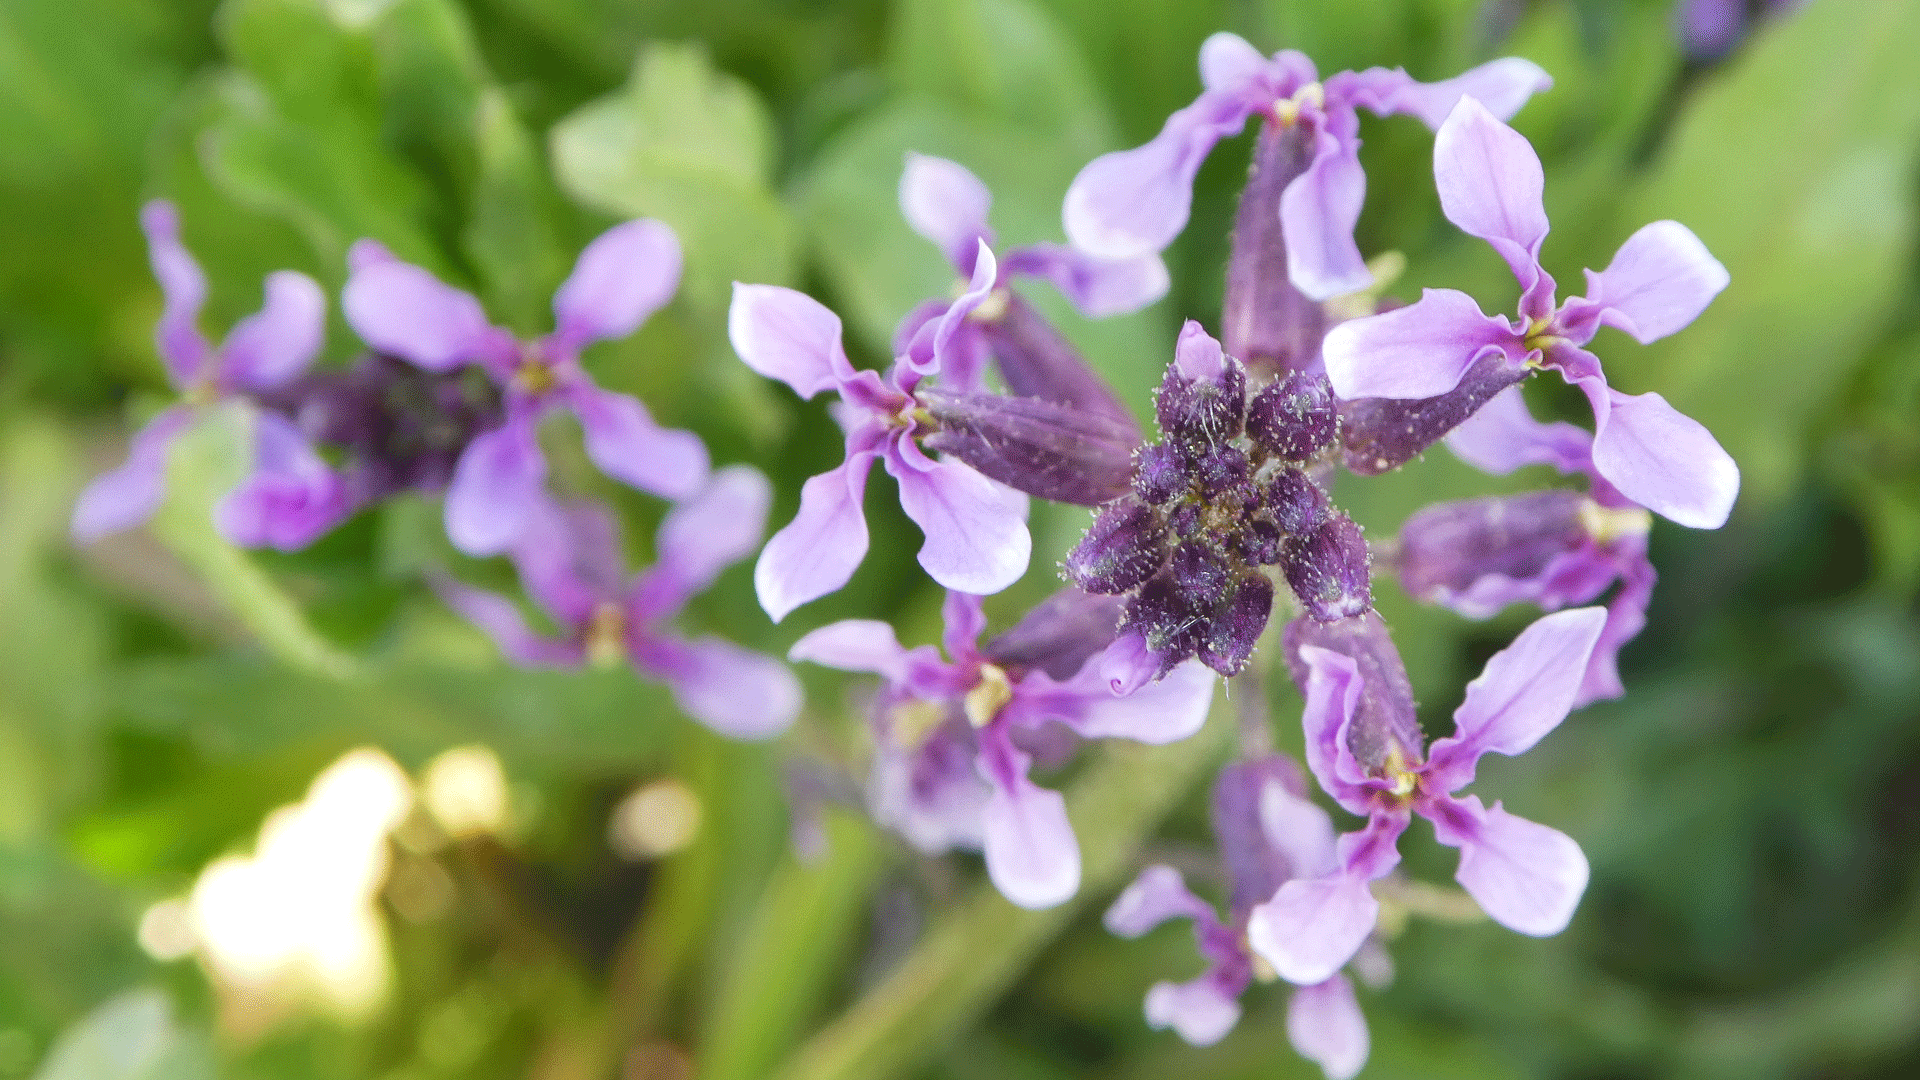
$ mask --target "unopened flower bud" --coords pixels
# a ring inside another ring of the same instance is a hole
[[[1062,588],[1035,607],[1013,627],[988,642],[981,651],[984,658],[1010,671],[1021,672],[1038,669],[1062,681],[1076,673],[1088,658],[1105,649],[1114,640],[1124,604],[1113,596],[1096,596],[1071,586]]]
[[[1299,536],[1311,533],[1325,522],[1331,509],[1329,500],[1323,489],[1300,469],[1286,468],[1276,473],[1268,485],[1265,498],[1267,509],[1281,529],[1291,535]]]
[[[1188,542],[1177,546],[1168,565],[1172,581],[1178,595],[1188,606],[1197,610],[1209,609],[1225,600],[1232,570],[1223,557],[1201,542]]]
[[[924,445],[957,458],[976,470],[1015,489],[1040,498],[1086,506],[1099,506],[1130,491],[1132,452],[1137,443],[1137,429],[1099,413],[1043,400],[974,393],[954,393],[928,388],[918,395],[941,428],[922,440]]]
[[[1133,444],[1140,442],[1140,433],[1131,411],[1050,322],[1017,293],[1007,291],[1004,311],[999,318],[983,323],[983,331],[1009,392],[1016,397],[1037,399],[1100,415],[1129,430]]]
[[[1291,372],[1262,389],[1250,402],[1245,429],[1257,445],[1286,460],[1306,461],[1334,441],[1338,419],[1335,400],[1325,376]]]
[[[1198,533],[1203,522],[1203,513],[1199,506],[1189,504],[1176,507],[1168,516],[1168,526],[1175,537],[1185,538],[1193,536]]]
[[[1512,366],[1500,353],[1491,353],[1470,367],[1455,389],[1437,397],[1413,400],[1366,398],[1345,402],[1340,410],[1344,462],[1351,471],[1363,475],[1377,475],[1406,463],[1451,431],[1501,391],[1525,378],[1532,369]]]
[[[1152,508],[1131,500],[1125,500],[1103,509],[1085,536],[1067,556],[1063,569],[1070,580],[1089,592],[1109,595],[1127,591],[1147,581],[1166,559],[1167,539],[1165,529]]]
[[[1270,565],[1279,561],[1285,535],[1279,527],[1265,521],[1256,519],[1245,524],[1233,537],[1235,551],[1248,564],[1256,566]]]
[[[1170,364],[1155,399],[1156,416],[1165,437],[1195,453],[1225,443],[1241,434],[1246,401],[1245,372],[1237,360],[1222,354],[1217,343],[1191,320],[1182,332],[1174,363]]]
[[[1166,504],[1187,491],[1189,480],[1186,466],[1177,449],[1168,443],[1157,443],[1141,447],[1135,454],[1134,463],[1133,490],[1145,502],[1156,506]]]
[[[1542,572],[1554,557],[1575,548],[1589,539],[1582,510],[1591,500],[1574,491],[1552,490],[1513,496],[1497,496],[1438,504],[1424,508],[1408,519],[1401,532],[1393,566],[1408,594],[1433,603],[1463,593],[1488,574],[1518,580],[1531,578]]]
[[[1284,546],[1281,562],[1284,575],[1308,615],[1320,621],[1330,621],[1366,613],[1371,607],[1368,548],[1357,524],[1344,514],[1335,510],[1321,526],[1307,535],[1291,537]]]
[[[1215,670],[1225,675],[1236,674],[1244,668],[1271,615],[1274,593],[1272,583],[1262,575],[1250,573],[1233,582],[1229,587],[1227,597],[1215,606],[1200,653],[1201,659]]]
[[[1305,370],[1317,363],[1328,320],[1322,306],[1305,296],[1292,284],[1280,208],[1281,194],[1315,161],[1314,130],[1304,125],[1265,123],[1258,137],[1249,174],[1236,215],[1227,272],[1222,334],[1226,349],[1251,367],[1275,370]]]
[[[1232,445],[1215,447],[1197,460],[1194,472],[1203,493],[1210,498],[1218,496],[1232,489],[1246,484],[1250,477],[1250,465],[1245,453]]]

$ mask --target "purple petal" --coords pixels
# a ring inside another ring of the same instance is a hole
[[[1177,340],[1174,364],[1183,378],[1194,381],[1220,382],[1228,372],[1222,346],[1196,320],[1188,319],[1184,323]]]
[[[1155,745],[1184,740],[1204,726],[1216,684],[1215,673],[1197,660],[1179,664],[1164,677],[1122,696],[1115,697],[1099,656],[1090,658],[1073,679],[1058,685],[1043,673],[1030,674],[1017,693],[1030,696],[1036,712],[1065,723],[1084,738],[1124,738]]]
[[[1007,275],[1039,277],[1051,281],[1083,317],[1095,319],[1134,312],[1162,298],[1171,285],[1164,259],[1152,253],[1119,259],[1101,258],[1064,245],[1040,243],[1008,251],[1001,268]]]
[[[1433,83],[1419,83],[1401,71],[1376,68],[1357,73],[1336,75],[1328,80],[1328,98],[1340,97],[1379,115],[1412,114],[1433,130],[1440,127],[1464,95],[1474,97],[1499,119],[1511,119],[1533,94],[1551,88],[1554,80],[1536,64],[1518,57],[1507,57],[1485,63],[1453,78]]]
[[[1328,331],[1323,346],[1326,373],[1337,396],[1349,400],[1364,398],[1419,399],[1435,397],[1453,390],[1482,354],[1498,351],[1521,352],[1521,342],[1505,318],[1485,315],[1468,294],[1448,289],[1425,289],[1417,303],[1384,313],[1343,322]]]
[[[1190,213],[1193,179],[1200,165],[1217,141],[1239,133],[1252,109],[1242,95],[1229,91],[1207,90],[1191,105],[1172,114],[1157,137],[1143,146],[1100,156],[1083,168],[1069,187],[1063,209],[1065,231],[1075,246],[1105,258],[1131,258],[1162,251],[1183,230]]]
[[[477,298],[444,283],[423,268],[399,261],[372,261],[352,272],[342,294],[342,310],[347,321],[366,343],[378,351],[403,358],[430,371],[448,371],[465,363],[483,361],[497,365],[509,362],[515,348],[508,334],[490,324]]]
[[[1203,87],[1215,91],[1233,91],[1265,76],[1272,62],[1243,38],[1230,32],[1220,31],[1212,34],[1202,43],[1198,64]]]
[[[909,354],[913,341],[922,333],[924,327],[945,315],[951,305],[951,301],[944,299],[928,299],[909,310],[896,327],[891,345],[891,352],[895,357]],[[950,384],[948,379],[943,379],[943,383]]]
[[[638,219],[615,225],[583,248],[570,275],[555,293],[553,304],[557,326],[555,338],[565,349],[576,349],[592,341],[623,338],[635,332],[644,321],[671,299],[679,284],[682,262],[680,243],[670,226],[652,219]]]
[[[984,371],[985,351],[977,328],[969,319],[996,289],[998,277],[997,261],[985,240],[976,240],[971,278],[964,293],[952,302],[938,319],[922,325],[901,355],[901,360],[910,371],[922,376],[945,374],[950,367],[959,386],[977,386]]]
[[[981,596],[949,590],[942,603],[943,634],[942,642],[948,654],[957,663],[976,662],[979,658],[978,640],[987,625]]]
[[[1035,785],[1025,775],[1031,759],[1000,736],[995,746],[983,734],[981,773],[993,789],[982,814],[985,859],[989,877],[1010,902],[1028,909],[1051,907],[1068,900],[1077,890],[1080,877],[1080,854],[1061,794]]]
[[[908,650],[900,645],[891,624],[877,620],[842,620],[817,629],[805,635],[790,648],[787,657],[790,661],[808,661],[841,670],[879,674],[891,684],[904,684],[908,678]]]
[[[246,547],[271,547],[285,551],[300,550],[343,520],[352,509],[344,483],[292,422],[276,413],[260,411],[253,418],[254,459],[252,472],[215,507],[215,523],[222,535],[235,544]]]
[[[1031,553],[1031,539],[1026,526],[1026,497],[991,481],[969,467],[954,461],[934,462],[905,438],[898,438],[883,462],[899,484],[902,509],[922,530],[926,538],[917,558],[932,578],[947,589],[979,595],[990,595],[1011,586],[1026,571]]]
[[[429,577],[429,584],[447,605],[487,634],[511,662],[526,666],[577,667],[585,660],[583,650],[577,645],[541,636],[531,631],[517,606],[506,598],[489,591],[468,586],[444,574],[434,574]]]
[[[683,711],[723,735],[738,739],[757,740],[770,738],[784,731],[799,713],[804,698],[800,685],[790,670],[778,660],[712,636],[689,642],[652,635],[637,636],[633,649],[635,662],[642,670],[666,682]]]
[[[669,511],[656,537],[656,563],[636,587],[633,607],[647,619],[660,618],[677,611],[693,595],[705,589],[727,567],[753,553],[762,539],[772,496],[770,484],[759,471],[743,464],[719,469],[699,493]]]
[[[1439,842],[1462,849],[1456,879],[1492,919],[1513,930],[1533,936],[1549,936],[1562,931],[1570,921],[1589,879],[1589,864],[1577,843],[1557,830],[1507,813],[1499,803],[1486,810],[1475,796],[1447,800],[1443,810],[1431,815]]]
[[[1452,792],[1472,781],[1476,759],[1489,752],[1512,756],[1525,752],[1566,718],[1584,678],[1591,655],[1606,620],[1606,612],[1597,606],[1554,612],[1535,621],[1508,646],[1489,659],[1480,675],[1467,685],[1465,700],[1455,712],[1456,734],[1434,742],[1429,755],[1428,778]]]
[[[807,480],[802,489],[800,508],[795,518],[765,544],[755,568],[755,586],[762,606],[776,623],[801,604],[840,589],[851,577],[868,549],[868,531],[861,503],[874,454],[870,451],[855,451],[851,449],[843,465]]]
[[[1676,12],[1681,43],[1691,56],[1701,59],[1712,59],[1730,50],[1741,38],[1748,19],[1745,0],[1682,0]]]
[[[1658,392],[1627,396],[1588,379],[1579,383],[1596,410],[1596,430],[1593,453],[1595,467],[1623,496],[1685,527],[1717,529],[1727,521],[1739,491],[1740,475],[1737,465],[1704,426],[1675,410]]]
[[[164,501],[168,454],[173,438],[193,423],[194,413],[190,408],[175,406],[156,415],[134,436],[126,461],[117,468],[93,479],[78,497],[69,526],[72,536],[80,542],[92,542],[106,535],[135,526],[149,519]]]
[[[1493,475],[1504,475],[1530,464],[1549,464],[1564,474],[1591,473],[1591,435],[1577,426],[1563,422],[1542,423],[1532,417],[1519,385],[1500,392],[1444,437],[1448,448],[1465,462]]]
[[[1477,99],[1463,96],[1437,131],[1434,148],[1434,172],[1443,212],[1458,228],[1491,244],[1504,257],[1524,289],[1533,286],[1538,276],[1538,251],[1550,227],[1542,199],[1544,177],[1539,158],[1525,138],[1494,116]]]
[[[1306,171],[1287,185],[1280,198],[1280,214],[1286,242],[1289,277],[1295,287],[1312,300],[1321,300],[1366,289],[1373,281],[1352,235],[1365,198],[1366,178],[1358,158],[1357,122],[1350,111],[1328,116],[1328,125],[1315,136],[1314,157]]]
[[[1302,646],[1296,653],[1307,674],[1302,690],[1305,700],[1302,720],[1305,733],[1304,756],[1319,785],[1341,805],[1356,813],[1366,813],[1370,792],[1359,783],[1364,775],[1346,746],[1346,733],[1360,702],[1364,686],[1355,660],[1345,654],[1314,646]]]
[[[898,832],[923,854],[936,854],[956,848],[978,850],[983,846],[982,813],[991,791],[976,769],[973,741],[964,719],[938,728],[917,747],[903,747],[885,735],[879,738],[867,786],[868,807],[876,823]]]
[[[1594,701],[1622,697],[1625,692],[1618,670],[1618,652],[1623,645],[1637,636],[1646,624],[1646,612],[1657,575],[1646,554],[1644,537],[1624,557],[1621,587],[1607,607],[1607,620],[1589,662],[1588,669],[1574,701],[1574,707],[1579,708]]]
[[[1103,924],[1109,932],[1126,939],[1137,938],[1169,919],[1183,917],[1197,919],[1214,919],[1214,912],[1208,904],[1188,890],[1179,871],[1169,866],[1148,866],[1115,900],[1103,916]]]
[[[842,327],[839,317],[811,297],[786,287],[735,283],[729,314],[729,337],[736,352],[756,373],[785,382],[804,398],[838,387],[853,371],[842,346]]]
[[[319,285],[307,275],[292,271],[277,271],[266,278],[264,308],[235,324],[219,351],[222,374],[236,386],[258,391],[277,388],[301,373],[319,352],[324,335],[326,299]]]
[[[991,639],[981,651],[985,659],[1005,667],[1043,671],[1058,679],[1071,679],[1089,659],[1100,656],[1114,639],[1124,603],[1120,598],[1091,595],[1067,585],[1028,611],[1015,626]]]
[[[589,503],[563,504],[542,494],[531,505],[511,550],[516,570],[526,593],[560,624],[577,629],[587,627],[601,603],[617,602],[624,590],[625,562],[617,522],[605,506]]]
[[[501,553],[513,545],[543,496],[546,462],[536,440],[532,417],[511,418],[501,427],[474,438],[460,456],[445,498],[445,523],[450,540],[465,553],[479,557]]]
[[[1693,232],[1675,221],[1656,221],[1640,228],[1621,246],[1604,272],[1587,271],[1587,296],[1567,303],[1569,322],[1590,311],[1600,322],[1621,330],[1645,345],[1687,327],[1730,282],[1730,275]]]
[[[1267,844],[1283,855],[1294,877],[1309,879],[1329,876],[1337,870],[1336,838],[1331,819],[1325,810],[1278,782],[1268,781],[1261,789],[1258,810],[1261,833]]]
[[[1374,814],[1363,831],[1342,836],[1337,843],[1341,869],[1336,875],[1317,879],[1298,879],[1284,883],[1271,901],[1253,908],[1248,925],[1249,945],[1284,978],[1303,987],[1318,984],[1334,976],[1373,932],[1379,908],[1368,883],[1388,874],[1399,861],[1396,843],[1408,820],[1400,815]]]
[[[398,258],[383,244],[376,240],[362,237],[350,245],[347,255],[347,260],[350,274],[379,264],[397,262]]]
[[[1148,1024],[1155,1029],[1173,1028],[1185,1042],[1195,1046],[1209,1046],[1219,1041],[1236,1025],[1241,1013],[1241,1007],[1236,999],[1225,992],[1210,972],[1185,983],[1158,982],[1150,989],[1145,1001],[1145,1014]]]
[[[908,151],[897,194],[902,215],[914,231],[936,245],[960,272],[971,274],[978,241],[992,242],[992,233],[986,220],[993,198],[984,184],[971,172],[954,161]]]
[[[669,499],[689,498],[707,481],[709,463],[706,447],[696,434],[683,430],[662,428],[655,423],[641,401],[629,395],[603,390],[584,381],[565,390],[565,398],[582,425],[587,454],[603,473],[641,490]]]
[[[1130,694],[1145,684],[1159,672],[1162,657],[1147,646],[1144,635],[1136,631],[1120,635],[1096,659],[1101,677],[1107,681],[1110,691],[1117,696]]]
[[[141,223],[147,238],[151,268],[161,287],[164,301],[163,314],[155,330],[156,348],[166,365],[170,380],[175,387],[183,390],[207,373],[203,369],[211,348],[196,324],[209,290],[202,268],[179,240],[179,215],[173,204],[165,200],[152,200],[142,208]]]
[[[1369,1033],[1351,984],[1344,976],[1337,975],[1321,983],[1296,988],[1289,1002],[1286,1025],[1289,1039],[1297,1053],[1321,1066],[1328,1080],[1348,1080],[1357,1075],[1366,1062],[1370,1050]]]

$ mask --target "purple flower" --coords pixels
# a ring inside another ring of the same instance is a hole
[[[1377,685],[1379,658],[1393,649],[1383,632],[1340,639],[1307,619],[1289,628],[1303,630],[1290,653],[1307,702],[1303,717],[1308,765],[1323,788],[1348,811],[1367,818],[1366,827],[1337,840],[1337,869],[1320,877],[1288,881],[1249,917],[1250,945],[1284,977],[1302,986],[1323,982],[1348,961],[1373,929],[1379,908],[1368,886],[1398,864],[1397,840],[1415,813],[1430,820],[1441,843],[1462,849],[1456,879],[1492,919],[1512,929],[1538,937],[1558,933],[1568,923],[1588,880],[1588,863],[1575,841],[1557,831],[1455,793],[1472,781],[1478,758],[1489,751],[1514,756],[1530,748],[1563,720],[1571,708],[1607,616],[1600,608],[1581,608],[1544,615],[1489,661],[1455,714],[1456,732],[1423,752],[1418,729],[1398,722],[1411,717],[1411,700],[1393,702],[1387,718],[1377,706],[1384,690],[1399,699],[1404,689]]]
[[[1404,525],[1393,564],[1408,593],[1475,619],[1487,619],[1512,603],[1531,602],[1548,611],[1593,601],[1617,580],[1621,585],[1608,608],[1607,619],[1574,706],[1625,694],[1618,673],[1618,650],[1645,626],[1645,612],[1657,576],[1646,552],[1650,513],[1621,496],[1592,466],[1590,434],[1572,425],[1535,421],[1517,387],[1504,391],[1448,436],[1448,445],[1465,461],[1498,476],[1528,464],[1550,464],[1564,474],[1584,474],[1592,481],[1590,494],[1559,490],[1437,504],[1418,511]]]
[[[1079,849],[1060,793],[1035,785],[1027,776],[1035,755],[1027,748],[1057,723],[1081,738],[1120,737],[1158,745],[1186,738],[1202,726],[1213,694],[1213,674],[1199,664],[1182,665],[1161,682],[1124,697],[1116,696],[1102,672],[1102,656],[1086,655],[1069,675],[1060,663],[997,662],[975,644],[984,626],[979,597],[950,591],[944,607],[946,662],[934,647],[902,648],[888,624],[870,620],[846,620],[813,631],[794,645],[788,658],[881,675],[885,682],[881,703],[898,754],[919,745],[921,760],[905,766],[919,799],[919,822],[907,834],[924,848],[980,842],[993,884],[1013,903],[1030,908],[1049,907],[1069,899],[1079,887]],[[970,736],[972,766],[985,792],[963,778]]]
[[[1468,295],[1454,290],[1427,290],[1416,304],[1334,326],[1323,343],[1326,370],[1336,393],[1345,398],[1427,399],[1448,394],[1480,360],[1513,378],[1539,368],[1553,368],[1587,395],[1595,416],[1593,466],[1627,498],[1685,526],[1714,529],[1725,522],[1738,491],[1739,469],[1703,426],[1676,411],[1656,392],[1631,397],[1609,388],[1597,357],[1583,348],[1604,324],[1624,331],[1645,345],[1687,326],[1729,282],[1727,273],[1692,232],[1674,221],[1659,221],[1643,227],[1625,242],[1604,272],[1587,271],[1588,293],[1555,306],[1555,282],[1539,264],[1539,252],[1549,228],[1542,200],[1543,171],[1529,142],[1472,98],[1464,98],[1442,125],[1435,141],[1435,176],[1444,212],[1459,228],[1490,243],[1506,261],[1522,287],[1518,320],[1484,315]]]
[[[80,495],[71,520],[72,535],[85,542],[139,524],[151,516],[163,501],[169,447],[206,406],[275,391],[298,377],[318,354],[324,334],[325,296],[313,279],[294,271],[277,271],[266,278],[264,307],[236,324],[216,351],[196,325],[208,292],[205,274],[180,241],[178,214],[172,203],[155,199],[142,209],[141,221],[166,304],[154,337],[169,379],[183,400],[154,417],[135,437],[126,463],[94,480]],[[269,546],[285,550],[302,548],[348,515],[352,507],[340,480],[293,425],[276,413],[254,410],[252,472],[215,507],[216,526],[228,540],[246,547]]]
[[[1155,1028],[1171,1027],[1191,1045],[1210,1045],[1226,1035],[1240,1017],[1239,997],[1256,978],[1271,982],[1275,973],[1247,946],[1246,927],[1250,912],[1288,880],[1332,873],[1336,867],[1334,832],[1328,814],[1308,801],[1299,768],[1289,759],[1273,756],[1227,765],[1215,783],[1211,805],[1214,831],[1231,888],[1230,915],[1220,919],[1212,906],[1188,890],[1179,872],[1168,865],[1148,866],[1116,900],[1103,917],[1107,929],[1118,936],[1135,939],[1169,918],[1192,918],[1199,950],[1209,963],[1206,971],[1186,983],[1158,982],[1148,992],[1145,1007],[1148,1023]],[[1295,989],[1289,1003],[1287,1031],[1297,1052],[1321,1065],[1330,1080],[1345,1080],[1357,1074],[1369,1054],[1368,1032],[1349,980],[1336,973],[1320,983]]]
[[[749,555],[763,533],[771,492],[767,480],[751,467],[735,465],[714,472],[703,489],[668,512],[656,537],[657,564],[639,575],[627,575],[614,519],[602,508],[588,504],[561,504],[543,497],[532,504],[511,554],[525,590],[563,632],[558,639],[534,633],[511,600],[440,576],[433,584],[446,602],[489,635],[512,662],[530,666],[582,667],[630,663],[638,672],[668,684],[682,710],[719,732],[735,738],[764,739],[782,732],[799,712],[803,692],[791,672],[780,661],[715,637],[687,640],[666,625],[690,598],[706,588],[725,567]]]
[[[1676,10],[1677,29],[1682,44],[1688,54],[1698,60],[1710,61],[1725,55],[1744,37],[1755,17],[1781,17],[1797,11],[1807,0],[1705,0],[1681,0]]]
[[[846,434],[843,465],[806,481],[797,517],[767,543],[756,566],[755,581],[761,603],[776,622],[802,603],[837,590],[848,581],[869,548],[862,502],[867,476],[877,458],[898,481],[902,508],[926,533],[918,560],[937,583],[954,590],[986,595],[1007,588],[1026,571],[1031,552],[1024,497],[957,461],[931,459],[917,444],[929,418],[914,393],[923,378],[941,371],[948,346],[972,312],[985,300],[995,281],[995,260],[982,242],[970,289],[918,335],[923,346],[897,358],[888,378],[852,367],[842,346],[840,318],[805,294],[782,287],[736,283],[729,318],[729,334],[736,352],[756,372],[785,382],[804,398],[832,389],[840,396],[836,416]]]
[[[370,346],[438,373],[471,364],[481,366],[505,391],[505,422],[472,440],[461,455],[447,491],[445,517],[449,538],[469,555],[495,554],[512,546],[537,510],[547,465],[536,439],[537,423],[555,407],[570,410],[581,423],[588,457],[607,475],[665,498],[683,498],[700,489],[709,471],[706,449],[693,433],[660,428],[636,398],[599,389],[578,362],[579,350],[596,341],[627,337],[673,296],[682,266],[679,244],[669,227],[655,220],[634,220],[613,227],[589,243],[553,299],[557,330],[527,343],[489,322],[478,301],[419,267],[399,261],[375,241],[362,240],[350,251],[351,275],[341,298],[346,319]]]
[[[1085,167],[1071,184],[1064,205],[1065,229],[1075,246],[1109,258],[1132,257],[1164,249],[1180,233],[1189,216],[1193,177],[1216,142],[1239,133],[1248,117],[1258,114],[1281,126],[1300,124],[1313,133],[1312,164],[1288,185],[1280,201],[1290,279],[1306,295],[1318,301],[1366,288],[1372,281],[1352,235],[1365,196],[1365,176],[1358,159],[1358,108],[1383,116],[1407,113],[1436,128],[1463,95],[1470,93],[1510,117],[1535,92],[1551,87],[1551,78],[1533,63],[1517,58],[1498,59],[1447,81],[1423,85],[1398,68],[1338,73],[1321,82],[1309,58],[1290,49],[1266,58],[1240,37],[1224,32],[1211,35],[1201,48],[1199,64],[1204,90],[1193,104],[1171,115],[1159,135],[1142,147],[1101,156]]]

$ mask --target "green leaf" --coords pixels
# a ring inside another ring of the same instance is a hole
[[[641,54],[626,86],[571,113],[551,130],[551,152],[560,186],[580,204],[617,216],[655,216],[677,230],[687,258],[682,290],[694,304],[712,312],[725,309],[733,280],[778,283],[791,282],[796,271],[795,233],[790,217],[767,186],[775,153],[772,126],[764,107],[748,85],[716,69],[698,46],[654,43]]]
[[[1671,217],[1691,227],[1731,272],[1732,284],[1693,326],[1647,349],[1610,332],[1597,343],[1613,385],[1631,394],[1655,389],[1713,431],[1743,468],[1748,501],[1771,502],[1790,488],[1802,467],[1805,429],[1879,332],[1902,291],[1914,248],[1915,216],[1910,180],[1920,124],[1920,66],[1913,62],[1912,43],[1920,38],[1920,2],[1891,0],[1870,5],[1816,4],[1760,36],[1689,104],[1653,174],[1623,203],[1616,243],[1647,220]]]

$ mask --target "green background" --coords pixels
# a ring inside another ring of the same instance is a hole
[[[674,225],[688,253],[680,297],[633,338],[588,352],[594,375],[775,479],[777,525],[840,450],[826,411],[748,373],[724,339],[730,280],[806,287],[843,313],[857,360],[881,362],[893,321],[952,273],[899,219],[893,193],[906,149],[960,159],[991,185],[1002,243],[1057,239],[1065,184],[1096,153],[1142,142],[1195,93],[1198,43],[1219,28],[1313,55],[1323,72],[1383,63],[1435,80],[1498,54],[1531,57],[1557,80],[1515,119],[1547,163],[1548,267],[1568,287],[1646,220],[1682,220],[1728,265],[1734,283],[1692,328],[1646,349],[1610,331],[1596,343],[1616,387],[1658,391],[1712,428],[1745,471],[1735,519],[1717,534],[1654,526],[1658,586],[1648,631],[1625,651],[1626,700],[1587,708],[1522,760],[1488,762],[1477,791],[1575,835],[1593,860],[1594,880],[1570,931],[1538,942],[1490,926],[1415,920],[1391,946],[1397,980],[1360,995],[1375,1041],[1366,1077],[1911,1077],[1920,1069],[1920,283],[1916,282],[1920,2],[1821,0],[1710,66],[1684,60],[1666,2],[1584,0],[861,0],[224,0],[0,0],[0,1077],[170,1078],[792,1078],[1313,1077],[1283,1038],[1284,992],[1257,986],[1233,1035],[1201,1051],[1141,1021],[1146,986],[1199,970],[1184,926],[1119,943],[1096,916],[1143,859],[1199,852],[1206,780],[1230,751],[1226,717],[1178,747],[1100,749],[1063,776],[1088,863],[1082,894],[1066,909],[1021,914],[984,889],[976,858],[925,859],[847,816],[830,817],[829,857],[811,866],[787,854],[782,761],[849,758],[861,741],[852,683],[809,668],[810,711],[779,745],[736,745],[710,735],[629,674],[512,673],[420,585],[435,564],[507,587],[507,568],[456,559],[428,502],[400,499],[296,555],[239,553],[212,538],[205,509],[232,469],[230,434],[210,428],[176,462],[173,500],[152,527],[80,551],[65,538],[72,497],[168,393],[150,338],[160,304],[136,223],[142,199],[172,197],[211,280],[210,332],[257,307],[264,273],[297,267],[338,295],[347,244],[365,235],[479,293],[497,318],[532,334],[580,245],[620,217],[650,215]],[[413,771],[442,749],[475,741],[499,751],[523,829],[425,854],[454,882],[452,906],[421,922],[384,907],[397,978],[387,1006],[358,1023],[298,1016],[252,1039],[219,1032],[217,999],[193,962],[155,963],[134,942],[139,916],[221,854],[250,848],[262,819],[349,747],[376,744]],[[1192,225],[1168,255],[1175,291],[1146,312],[1093,325],[1033,294],[1134,404],[1144,407],[1182,317],[1217,324],[1228,222],[1251,139],[1226,142],[1201,171]],[[1449,284],[1502,311],[1514,292],[1499,259],[1439,218],[1425,129],[1405,118],[1362,123],[1369,188],[1360,245],[1409,257],[1396,293]],[[738,566],[684,620],[773,652],[836,617],[892,617],[909,643],[934,639],[939,597],[911,560],[919,538],[880,479],[868,499],[875,549],[849,588],[770,627]],[[1471,625],[1380,583],[1430,731],[1442,730],[1465,682],[1533,613]],[[606,849],[607,810],[635,784],[666,776],[697,792],[705,821],[692,847],[653,863],[623,863]],[[1438,451],[1387,478],[1346,480],[1335,497],[1380,537],[1426,501],[1541,484],[1546,476],[1485,479]],[[1036,506],[1034,570],[988,609],[1002,627],[1045,593],[1086,512]],[[620,505],[638,559],[662,508],[599,479],[564,432],[555,473]],[[1404,845],[1412,872],[1445,883],[1453,860],[1421,831]],[[1298,699],[1282,679],[1268,694],[1280,743],[1298,744]],[[356,346],[335,309],[324,364],[349,363]],[[1537,385],[1537,408],[1569,410],[1562,387]]]

